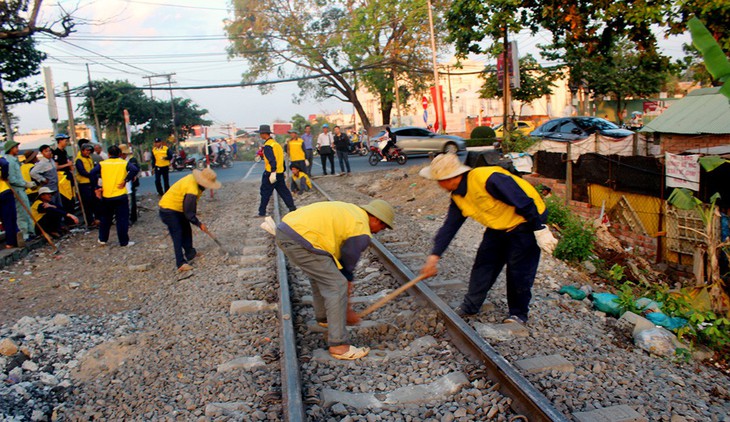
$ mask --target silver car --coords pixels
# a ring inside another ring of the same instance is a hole
[[[391,128],[391,130],[396,136],[396,145],[407,155],[422,154],[426,154],[430,152],[437,153],[449,152],[456,153],[466,150],[466,143],[462,137],[450,135],[443,135],[432,132],[424,128],[409,126],[398,128]],[[381,131],[371,139],[371,143],[385,135],[385,131]]]

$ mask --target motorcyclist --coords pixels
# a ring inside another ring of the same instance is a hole
[[[390,156],[390,152],[392,148],[396,146],[396,136],[391,130],[389,126],[386,126],[385,130],[385,134],[380,138],[381,142],[386,141],[385,146],[381,147],[381,152],[383,156],[382,161],[387,161]]]

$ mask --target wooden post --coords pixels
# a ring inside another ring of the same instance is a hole
[[[570,206],[570,202],[572,198],[572,163],[571,142],[567,142],[567,152],[566,175],[566,183],[565,204]]]

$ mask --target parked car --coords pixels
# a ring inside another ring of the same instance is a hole
[[[516,126],[516,130],[520,133],[524,135],[529,135],[535,128],[535,123],[531,121],[515,121]],[[504,134],[503,124],[500,123],[493,128],[495,132],[495,136],[500,139],[503,138]]]
[[[432,132],[424,128],[408,126],[409,127],[391,128],[391,130],[396,136],[397,145],[406,155],[421,154],[432,152],[436,153],[449,152],[455,153],[466,150],[466,143],[462,137],[450,135],[443,135]],[[384,130],[371,138],[371,143],[386,134]]]
[[[622,138],[633,135],[634,132],[621,128],[617,125],[605,119],[596,117],[583,116],[581,117],[568,117],[552,119],[535,129],[530,135],[537,138],[561,141],[574,141],[584,139],[595,133],[614,138]]]

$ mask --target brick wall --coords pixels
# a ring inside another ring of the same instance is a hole
[[[618,224],[612,222],[609,228],[609,232],[618,239],[625,246],[632,247],[639,254],[651,262],[656,258],[657,246],[657,239],[650,236],[635,233],[629,226]],[[535,175],[526,175],[522,177],[534,186],[540,184],[552,188],[552,194],[560,198],[565,198],[565,184],[561,181],[554,179],[545,178]],[[592,221],[596,219],[600,216],[600,207],[594,207],[589,203],[574,201],[570,201],[570,207],[573,212],[586,220]]]
[[[693,135],[671,134],[660,134],[662,152],[668,152],[676,154],[690,149],[710,147],[730,144],[730,134],[706,135]]]

